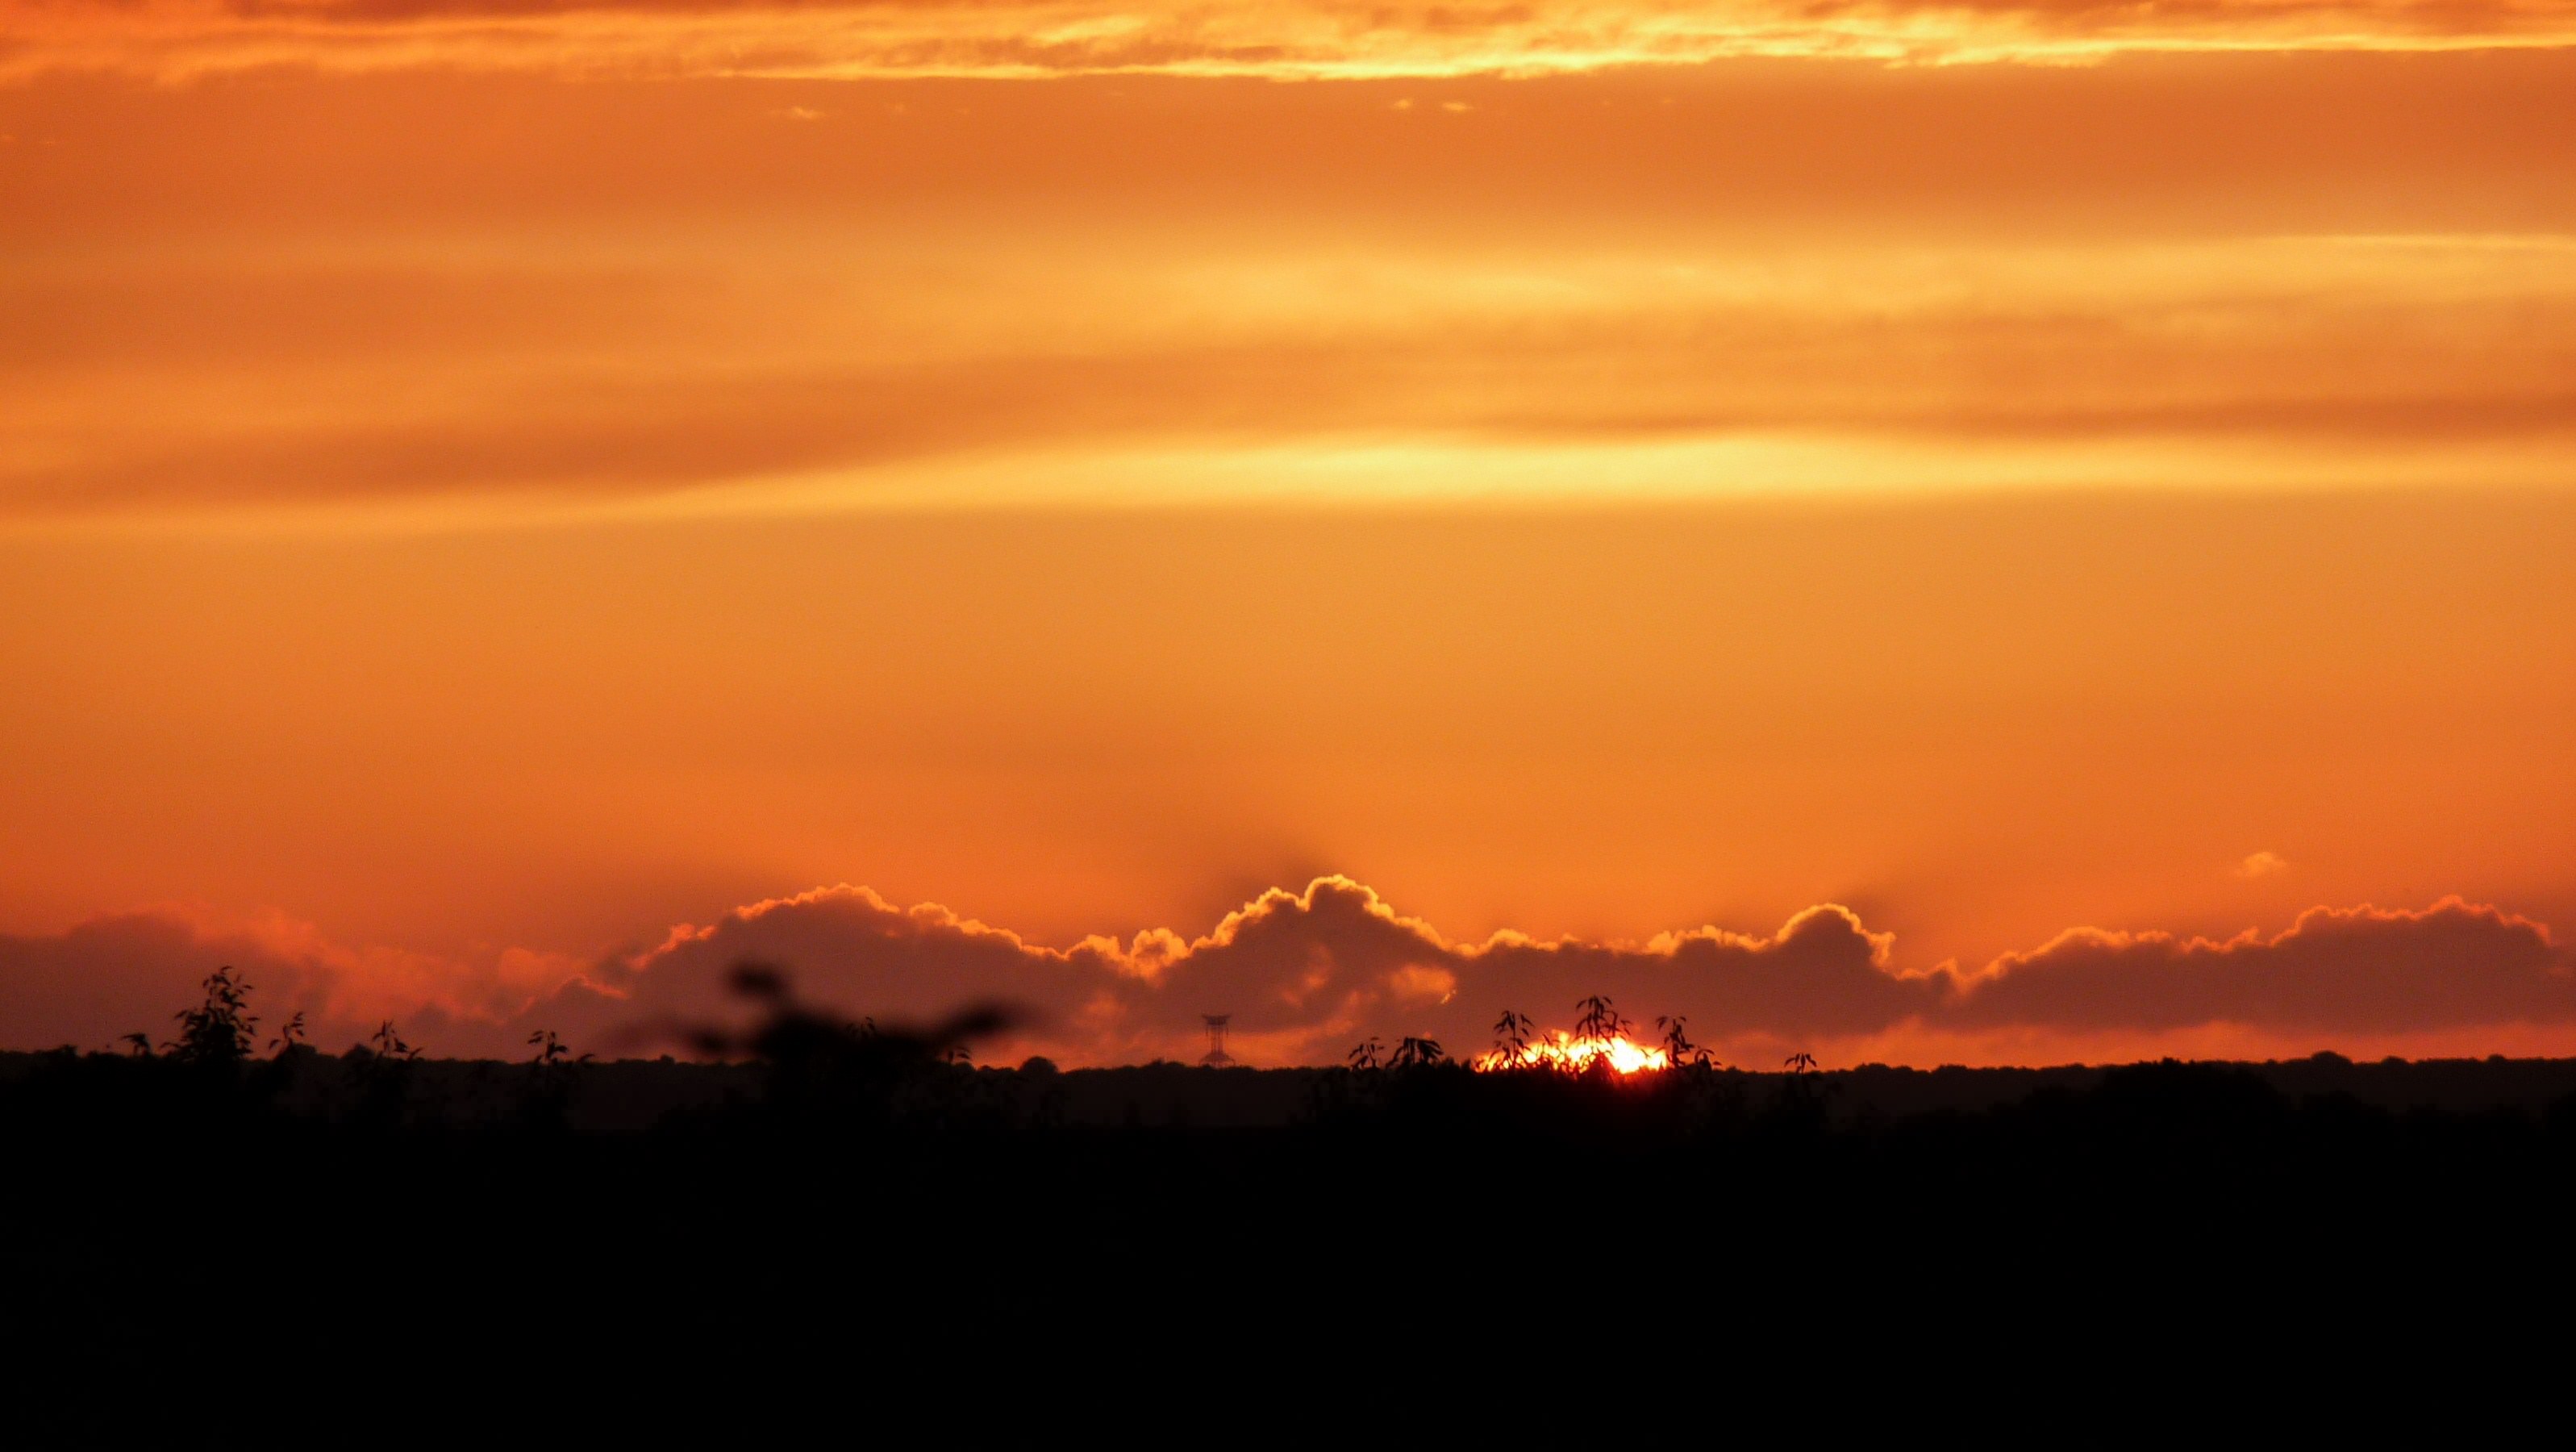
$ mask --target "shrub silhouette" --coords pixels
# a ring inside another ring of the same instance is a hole
[[[1656,1025],[1662,1032],[1661,1044],[1667,1056],[1667,1063],[1674,1069],[1715,1067],[1714,1056],[1706,1048],[1693,1044],[1687,1037],[1685,1015],[1657,1016]]]
[[[1625,1037],[1633,1026],[1630,1021],[1619,1015],[1608,997],[1596,995],[1583,1000],[1576,1005],[1581,1014],[1577,1026],[1577,1038],[1603,1041]]]
[[[531,1033],[524,1042],[538,1051],[531,1059],[531,1066],[543,1074],[557,1074],[575,1064],[590,1062],[593,1056],[587,1052],[575,1057],[553,1029],[541,1029]]]
[[[174,1016],[181,1026],[177,1038],[165,1047],[171,1058],[195,1066],[236,1066],[251,1057],[257,1019],[246,1010],[250,985],[237,980],[229,965],[214,970],[203,982],[203,1002]]]
[[[521,1108],[522,1118],[534,1125],[551,1128],[563,1127],[569,1114],[576,1068],[591,1061],[590,1053],[574,1056],[553,1029],[540,1029],[531,1033],[524,1042],[536,1050],[528,1063]]]
[[[391,1019],[383,1020],[369,1040],[373,1052],[380,1060],[395,1061],[418,1060],[421,1052],[402,1038]]]
[[[1402,1037],[1390,1060],[1390,1067],[1400,1070],[1425,1067],[1445,1063],[1446,1055],[1437,1040],[1421,1037]]]

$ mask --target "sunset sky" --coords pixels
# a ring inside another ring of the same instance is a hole
[[[1247,1061],[1332,1062],[1360,1035],[1428,1032],[1471,1050],[1506,1006],[1555,1024],[1596,989],[1747,1061],[2050,1062],[2173,1054],[2576,1053],[2576,0],[2093,4],[778,4],[706,0],[0,0],[0,1047],[156,1033],[218,962],[242,966],[272,1020],[302,1006],[334,1050],[391,1016],[433,1050],[503,1052],[541,1025],[612,1052],[633,1023],[711,1013],[724,964],[761,955],[849,1011],[908,1016],[1004,997],[1033,1015],[1002,1051],[1087,1063],[1194,1054],[1199,1013],[1232,1011]]]

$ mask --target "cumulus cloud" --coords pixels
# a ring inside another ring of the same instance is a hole
[[[2288,1029],[2381,1033],[2515,1022],[2566,1022],[2576,1018],[2576,978],[2543,924],[2454,897],[2419,911],[2313,908],[2277,936],[2249,932],[2224,940],[2076,929],[2033,951],[2006,955],[1968,983],[1944,1017],[1970,1025],[2045,1024],[2075,1028],[2162,1028],[2225,1021]]]
[[[1191,1051],[1203,1013],[1231,1013],[1239,1051],[1257,1063],[1331,1062],[1361,1036],[1430,1035],[1458,1051],[1480,1047],[1503,1009],[1561,1021],[1579,997],[1606,993],[1635,1018],[1686,1014],[1698,1038],[1720,1044],[1861,1041],[1906,1026],[1930,1035],[2094,1036],[2230,1023],[2269,1032],[2380,1036],[2481,1026],[2576,1024],[2576,973],[2543,924],[2455,897],[2417,911],[2313,908],[2284,931],[2218,940],[2081,928],[1972,972],[1900,968],[1892,940],[1838,905],[1808,908],[1768,935],[1701,927],[1627,944],[1506,934],[1455,942],[1347,877],[1323,877],[1299,891],[1271,889],[1195,938],[1166,929],[1050,947],[935,905],[899,906],[862,887],[838,886],[746,905],[705,926],[681,926],[651,949],[586,965],[560,956],[502,953],[481,964],[331,947],[303,929],[209,929],[151,914],[105,919],[58,936],[0,939],[0,1035],[12,1044],[105,1043],[132,1029],[158,1030],[218,961],[243,968],[277,1017],[300,1006],[320,1019],[324,1044],[346,1042],[386,1013],[439,1052],[507,1052],[534,1027],[551,1027],[592,1048],[661,1051],[684,1025],[725,1024],[744,1009],[726,996],[726,975],[747,959],[786,967],[807,1000],[849,1014],[918,1022],[979,1001],[1015,1007],[1022,1025],[1000,1052],[1044,1051],[1074,1062],[1119,1062]]]
[[[2248,880],[2270,876],[2286,870],[2291,864],[2286,859],[2273,852],[2266,850],[2253,853],[2241,860],[2233,870],[2235,876]]]
[[[136,913],[92,920],[55,937],[0,937],[0,1024],[5,1024],[9,1048],[47,1047],[63,1043],[98,1049],[133,1031],[163,1036],[175,1011],[192,1002],[198,982],[220,962],[235,962],[261,986],[278,988],[287,999],[299,998],[305,986],[299,971],[248,942],[201,935],[174,917]]]
[[[0,1048],[107,1047],[133,1032],[167,1038],[177,1012],[197,1001],[202,980],[217,967],[231,967],[251,988],[264,1039],[297,1012],[305,1013],[311,1042],[334,1051],[361,1040],[388,1016],[402,1019],[406,1035],[450,1053],[500,1053],[512,1046],[513,1021],[535,995],[583,981],[584,964],[571,956],[512,948],[468,960],[386,947],[355,948],[334,942],[312,925],[278,915],[246,922],[210,920],[180,909],[102,916],[57,935],[0,936]]]
[[[1454,943],[1349,878],[1324,877],[1298,892],[1271,889],[1194,940],[1160,928],[1123,943],[1095,937],[1065,949],[1046,948],[932,905],[901,909],[863,888],[839,887],[744,907],[709,927],[687,929],[623,967],[606,990],[583,986],[530,1011],[585,1026],[722,1020],[724,973],[747,958],[792,966],[804,995],[847,1012],[922,1019],[966,1001],[1008,1002],[1025,1015],[1027,1044],[1084,1062],[1186,1051],[1204,1013],[1230,1013],[1239,1045],[1268,1062],[1331,1061],[1355,1038],[1427,1035],[1461,1047],[1478,1043],[1503,1008],[1550,1016],[1587,994],[1608,993],[1649,1013],[1684,1013],[1697,1022],[1774,1035],[1849,1033],[1875,1028],[1935,1008],[1942,983],[1889,969],[1890,940],[1841,907],[1810,908],[1767,937],[1703,927],[1632,945],[1537,940],[1507,932],[1481,942]]]

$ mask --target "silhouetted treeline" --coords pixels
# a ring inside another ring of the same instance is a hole
[[[490,1126],[528,1113],[532,1085],[550,1089],[541,1104],[577,1132],[623,1134],[649,1130],[679,1112],[752,1105],[766,1093],[770,1072],[754,1062],[699,1061],[665,1057],[565,1063],[546,1075],[525,1061],[409,1059],[404,1113],[414,1119]],[[1283,1128],[1311,1121],[1330,1086],[1356,1078],[1348,1068],[1212,1069],[1174,1062],[1062,1071],[1035,1059],[1022,1068],[971,1065],[954,1078],[983,1086],[973,1091],[1069,1125],[1193,1128]],[[2576,1059],[2353,1060],[2323,1053],[2297,1060],[2203,1066],[2241,1071],[2294,1100],[2343,1095],[2374,1110],[2542,1113],[2576,1093]],[[2125,1070],[2114,1066],[1919,1069],[1875,1064],[1816,1072],[1822,1106],[1831,1126],[1935,1112],[1995,1110],[2047,1091],[2090,1091]],[[273,1107],[288,1114],[345,1121],[385,1076],[372,1049],[341,1055],[296,1051],[292,1073],[253,1071],[252,1081],[270,1086]],[[66,1064],[117,1056],[0,1051],[0,1094],[39,1077],[58,1078]],[[1790,1074],[1727,1069],[1717,1075],[1744,1104],[1778,1096]],[[1631,1092],[1652,1100],[1651,1077]]]
[[[1473,1071],[1434,1053],[1328,1070],[982,1068],[963,1057],[996,1013],[914,1030],[832,1020],[754,975],[755,1024],[697,1045],[740,1062],[588,1062],[542,1035],[517,1065],[422,1060],[386,1025],[375,1047],[336,1056],[195,1024],[151,1052],[20,1055],[0,1065],[0,1132],[12,1181],[0,1204],[1,1308],[14,1366],[61,1360],[236,1398],[245,1366],[331,1387],[441,1380],[454,1411],[532,1381],[563,1397],[591,1371],[584,1426],[642,1418],[683,1386],[828,1386],[867,1402],[967,1387],[975,1419],[1033,1412],[1104,1430],[1137,1402],[1265,1419],[1441,1405],[1475,1426],[1472,1398],[1581,1365],[1686,1388],[1746,1429],[1819,1411],[1892,1413],[1997,1375],[2046,1383],[2010,1395],[2188,1396],[2329,1364],[2341,1384],[2399,1358],[2420,1387],[2436,1306],[2450,1351],[2493,1339],[2502,1300],[2547,1303],[2566,1287],[2576,1158],[2576,1064],[2152,1064],[2105,1070],[1732,1072],[1701,1059],[1662,1073]],[[41,1413],[55,1432],[107,1440],[131,1407],[74,1397]]]

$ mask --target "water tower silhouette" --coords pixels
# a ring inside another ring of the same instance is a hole
[[[1200,1062],[1203,1067],[1227,1067],[1237,1062],[1226,1052],[1225,1041],[1230,1014],[1208,1014],[1203,1016],[1207,1029],[1210,1047],[1208,1053]]]

